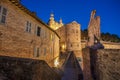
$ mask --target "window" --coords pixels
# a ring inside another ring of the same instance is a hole
[[[48,38],[48,32],[46,30],[45,37],[46,38]]]
[[[73,28],[72,31],[73,34],[75,32]]]
[[[44,48],[44,56],[46,56],[46,48]]]
[[[76,30],[76,33],[78,33],[78,30]]]
[[[71,46],[72,48],[72,43]]]
[[[79,44],[77,44],[77,47],[79,47]]]
[[[50,48],[50,52],[52,55],[52,48]]]
[[[27,20],[26,26],[26,30],[27,32],[31,32],[31,23],[28,21]]]
[[[34,49],[34,57],[39,57],[40,55],[40,49],[36,47]]]
[[[44,32],[44,38],[48,37],[47,36],[46,29]]]
[[[4,24],[6,20],[7,10],[7,9],[1,6],[0,7],[0,23],[3,23]]]
[[[41,37],[44,38],[44,29],[41,28]]]
[[[53,38],[53,37],[51,33],[50,38],[52,42]]]
[[[41,28],[39,27],[37,27],[37,36],[40,36]]]

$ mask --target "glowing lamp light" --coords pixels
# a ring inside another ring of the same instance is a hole
[[[65,49],[65,45],[62,45],[62,49]]]
[[[54,63],[55,67],[58,67],[59,63],[57,58]]]

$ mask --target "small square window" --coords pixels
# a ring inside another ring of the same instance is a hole
[[[44,56],[46,56],[46,48],[44,48]]]
[[[73,46],[71,43],[71,48]]]
[[[35,47],[34,50],[34,57],[39,57],[40,55],[40,49],[37,47]]]
[[[5,23],[6,21],[7,9],[1,6],[0,7],[0,23]]]
[[[28,21],[27,20],[26,26],[26,30],[27,32],[31,32],[31,23]]]
[[[41,28],[39,27],[37,27],[37,36],[40,36]]]

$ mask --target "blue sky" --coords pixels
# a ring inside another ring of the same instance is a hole
[[[88,25],[90,18],[90,14],[92,10],[96,9],[97,12],[96,15],[101,17],[101,32],[108,32],[112,34],[116,34],[120,36],[120,0],[21,0],[21,3],[26,7],[32,11],[36,12],[38,17],[44,21],[46,23],[48,22],[50,15],[51,12],[55,13],[54,14],[55,20],[58,21],[59,21],[60,18],[62,18],[64,24],[65,24],[69,23],[73,21],[77,21],[77,22],[82,25],[81,26],[82,29],[86,29],[88,26]]]

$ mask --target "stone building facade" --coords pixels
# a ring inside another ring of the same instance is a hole
[[[85,43],[81,41],[81,36],[80,27],[82,27],[78,23],[74,21],[68,24],[63,25],[62,20],[61,18],[59,22],[56,22],[54,19],[54,14],[51,14],[50,17],[48,24],[48,25],[39,19],[38,19],[36,15],[27,9],[21,4],[20,4],[19,0],[0,0],[0,55],[11,56],[17,57],[21,57],[37,59],[41,59],[47,61],[49,65],[53,65],[52,63],[53,61],[58,62],[59,50],[63,52],[68,51],[74,51],[79,60],[82,60],[82,56],[81,51],[85,46],[86,48],[86,41]],[[88,29],[89,29],[89,36],[93,35],[91,36],[93,37],[95,35],[99,40],[100,38],[100,17],[95,17],[95,12],[97,11],[93,11],[92,10],[91,17]],[[112,44],[113,47],[111,48],[116,48],[116,45],[118,50],[120,48],[119,45],[116,44],[105,43],[105,47],[110,48]],[[60,37],[60,44],[59,42],[59,35]],[[91,40],[92,40],[94,41],[95,40],[91,38]],[[92,34],[92,33],[93,32],[95,34]]]
[[[21,4],[20,4],[19,0],[0,0],[0,55],[9,56],[18,57],[29,58],[41,60],[45,60],[49,65],[53,66],[53,60],[54,62],[58,58],[59,54],[59,37],[56,32],[49,27],[48,26],[48,25],[43,22],[39,19],[38,19],[36,15],[27,9]]]

